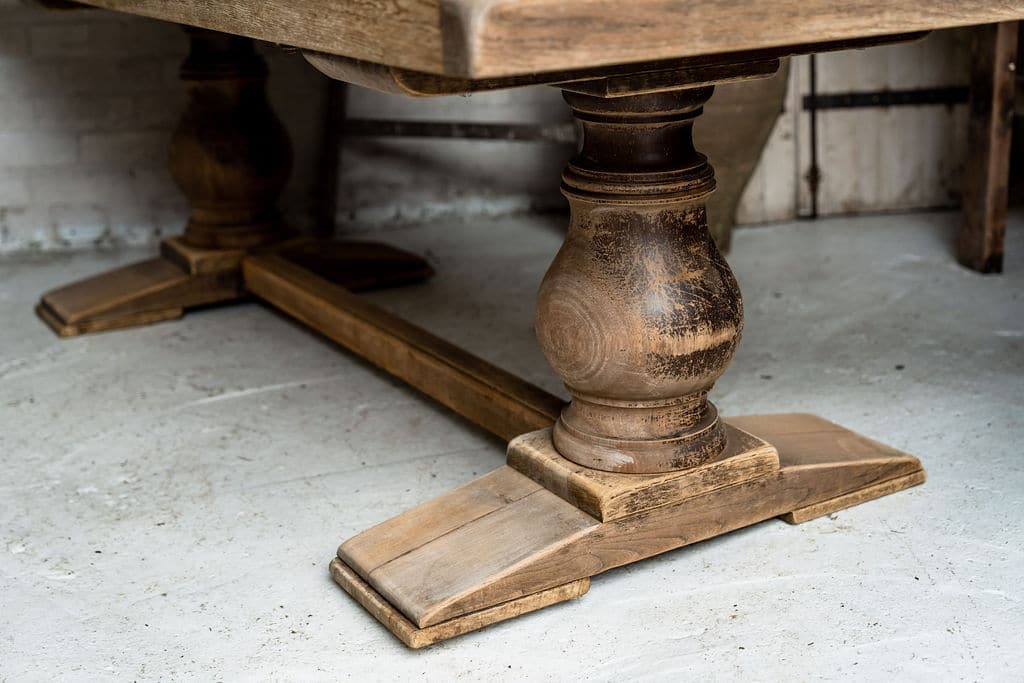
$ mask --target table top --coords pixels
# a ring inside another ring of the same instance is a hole
[[[197,26],[394,67],[459,78],[474,79],[504,77],[807,44],[1020,19],[1024,19],[1024,0],[636,0],[175,0],[84,0],[85,4]]]

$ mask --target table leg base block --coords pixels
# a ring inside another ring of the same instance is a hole
[[[163,240],[159,257],[122,267],[60,287],[44,294],[36,308],[37,314],[61,337],[142,325],[181,317],[186,308],[238,300],[247,296],[242,264],[247,252],[240,249],[201,249],[189,246],[179,236]],[[265,249],[355,292],[418,282],[432,275],[431,267],[420,257],[382,244],[355,242],[327,242],[295,238]]]
[[[586,578],[578,580],[445,621],[425,628],[419,628],[411,622],[341,560],[334,558],[330,564],[331,576],[342,588],[375,618],[410,648],[416,649],[461,635],[547,607],[580,597],[589,590],[590,580]]]
[[[57,288],[43,295],[36,309],[38,315],[61,337],[137,326],[180,317],[186,308],[234,300],[244,296],[241,275],[242,251],[197,249],[186,245],[180,237],[165,239],[161,244],[161,256],[125,266]]]
[[[923,482],[925,474],[918,459],[810,414],[787,414],[726,418],[730,434],[726,457],[685,471],[652,475],[620,474],[590,470],[562,460],[550,442],[550,428],[523,435],[509,443],[509,464],[384,522],[344,542],[337,551],[350,585],[365,585],[367,590],[349,592],[397,634],[430,629],[581,581],[601,572],[776,517],[803,521]],[[431,631],[431,642],[445,638],[444,631]]]

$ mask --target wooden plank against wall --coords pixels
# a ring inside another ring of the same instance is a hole
[[[1008,192],[1010,153],[1013,123],[1018,22],[1005,23],[975,28],[971,46],[972,62],[971,96],[969,106],[968,151],[963,190],[963,216],[958,241],[958,259],[963,265],[983,273],[997,273],[1002,271]]]

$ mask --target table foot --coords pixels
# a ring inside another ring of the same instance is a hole
[[[244,294],[241,277],[241,262],[244,252],[239,250],[216,250],[198,249],[187,246],[181,238],[170,238],[162,243],[160,257],[139,262],[69,284],[44,294],[36,308],[38,315],[61,337],[136,326],[180,317],[186,308],[238,299]]]
[[[554,449],[550,428],[523,435],[509,443],[507,465],[343,542],[331,570],[336,580],[384,625],[408,645],[417,647],[458,635],[586,592],[575,583],[611,569],[775,517],[801,521],[921,483],[925,476],[918,459],[812,415],[786,414],[725,419],[726,447],[720,456],[704,465],[668,473],[624,474],[586,468],[564,458]]]
[[[546,607],[582,596],[589,590],[590,582],[588,577],[509,601],[492,607],[474,612],[420,629],[396,609],[344,562],[336,558],[330,564],[331,576],[345,591],[410,648],[417,649]]]
[[[234,301],[246,297],[249,291],[243,275],[243,261],[248,257],[245,250],[195,248],[187,245],[182,238],[170,238],[161,243],[161,257],[139,262],[67,285],[44,294],[36,309],[39,316],[62,337],[141,325],[181,317],[186,309],[197,306]],[[417,282],[429,277],[433,271],[423,258],[381,243],[294,239],[260,250],[260,254],[277,256],[302,272],[309,273],[351,291],[364,291]]]

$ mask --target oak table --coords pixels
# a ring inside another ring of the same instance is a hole
[[[178,22],[190,27],[191,51],[180,72],[190,96],[170,154],[174,176],[192,205],[184,235],[163,241],[160,257],[45,293],[38,312],[59,334],[70,335],[173,318],[189,307],[255,294],[508,441],[507,465],[343,542],[329,568],[334,580],[406,644],[416,648],[584,594],[600,572],[776,516],[794,524],[921,483],[926,475],[917,459],[815,416],[794,414],[723,418],[706,396],[734,355],[743,327],[743,304],[735,278],[709,236],[704,202],[716,186],[712,166],[693,146],[690,129],[717,84],[769,76],[784,56],[914,39],[932,29],[1024,19],[1024,0],[832,1],[823,0],[425,0],[89,0],[86,4]],[[274,207],[290,165],[288,139],[264,97],[265,69],[251,38],[298,47],[313,66],[334,78],[389,92],[430,96],[541,84],[558,86],[583,132],[583,143],[563,174],[561,188],[572,209],[568,233],[540,288],[535,327],[545,356],[572,396],[569,404],[362,300],[353,290],[415,282],[431,272],[417,256],[374,243],[316,243],[291,236]]]

